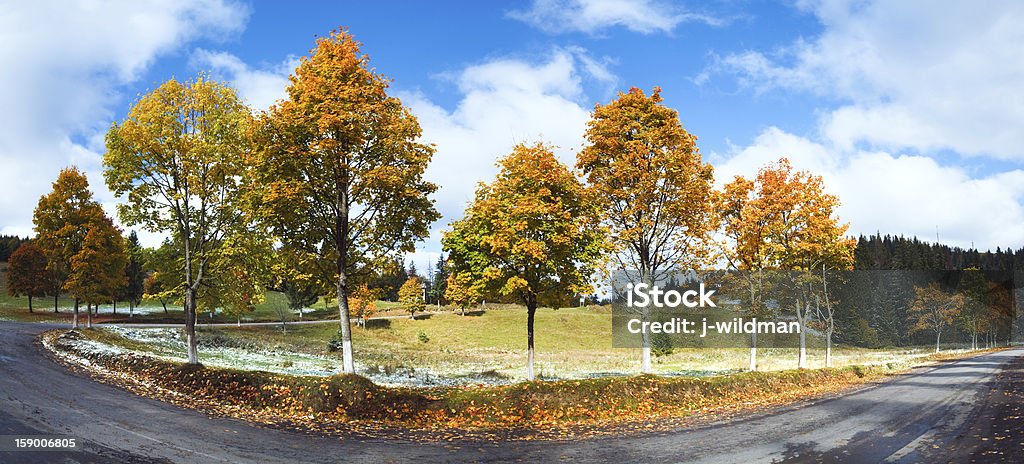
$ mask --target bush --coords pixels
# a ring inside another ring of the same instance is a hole
[[[664,333],[655,333],[651,339],[651,343],[652,353],[657,357],[666,356],[671,355],[674,351],[672,341],[669,335]]]
[[[423,343],[427,343],[430,340],[428,336],[425,332],[421,331],[420,331],[417,336],[418,340]]]
[[[329,339],[327,346],[328,352],[335,352],[342,351],[343,347],[343,342],[342,333],[340,329]]]

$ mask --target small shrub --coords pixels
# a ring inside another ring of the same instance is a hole
[[[430,340],[428,336],[425,332],[421,331],[420,331],[417,336],[418,340],[423,343],[427,343]]]
[[[673,354],[674,350],[671,338],[668,334],[662,333],[657,333],[652,336],[651,343],[652,353],[657,357],[667,356]]]
[[[327,346],[328,352],[337,352],[343,350],[343,341],[341,329],[332,336],[328,342]]]

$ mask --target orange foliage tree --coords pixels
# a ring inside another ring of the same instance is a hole
[[[788,160],[783,158],[777,162],[762,168],[752,181],[739,176],[725,186],[718,199],[721,206],[725,234],[729,241],[725,256],[732,267],[742,271],[761,271],[765,269],[796,271],[801,273],[783,273],[783,285],[791,290],[789,297],[795,314],[801,326],[798,367],[806,368],[806,326],[815,313],[815,304],[821,301],[825,269],[848,269],[852,267],[855,240],[845,236],[849,224],[841,224],[835,213],[840,198],[826,192],[822,178],[807,171],[794,171]],[[827,325],[826,364],[830,364],[831,335],[834,330],[834,321],[830,316]],[[751,352],[751,369],[756,368],[756,338],[753,338]],[[763,309],[764,305],[756,305],[754,309]]]
[[[587,145],[577,156],[577,168],[581,169],[601,206],[601,222],[609,228],[611,242],[615,247],[612,257],[616,268],[626,271],[638,272],[640,279],[649,285],[657,282],[673,269],[697,269],[709,263],[712,251],[710,233],[715,226],[712,204],[713,168],[703,161],[696,145],[696,138],[684,129],[676,111],[663,105],[660,88],[655,87],[650,96],[634,87],[606,105],[596,105],[586,133]],[[642,372],[649,373],[651,369],[651,345],[647,331],[643,335],[641,364]],[[641,314],[644,321],[650,318],[648,308],[643,308]]]
[[[109,218],[104,217],[90,226],[83,242],[81,249],[71,260],[71,271],[66,287],[71,295],[90,306],[95,306],[113,301],[118,295],[119,290],[126,284],[127,279],[125,270],[128,260],[122,235]],[[88,310],[88,327],[92,326],[92,312]]]
[[[86,236],[91,226],[105,217],[101,206],[94,200],[85,175],[75,167],[62,170],[53,185],[53,190],[40,198],[33,217],[36,234],[36,241],[47,257],[49,271],[53,280],[59,284],[58,288],[64,291],[72,271],[72,258],[81,251]],[[74,305],[73,327],[78,328],[78,316],[80,300],[76,298]]]
[[[287,99],[272,107],[260,120],[252,171],[260,213],[285,245],[321,258],[322,280],[334,282],[340,318],[344,372],[355,372],[347,297],[361,280],[396,256],[414,250],[415,242],[428,235],[428,226],[439,217],[430,196],[438,187],[422,178],[435,148],[419,142],[421,131],[418,121],[398,99],[387,94],[388,78],[371,70],[369,59],[348,31],[338,30],[319,40],[310,57],[305,57],[290,79]]]
[[[520,144],[507,156],[499,161],[500,173],[491,184],[481,184],[472,203],[461,220],[455,221],[442,240],[455,275],[468,274],[472,280],[481,282],[489,291],[517,297],[527,308],[527,379],[534,380],[534,321],[537,308],[540,304],[554,305],[565,304],[572,295],[591,293],[589,279],[599,258],[607,249],[605,229],[600,226],[600,209],[591,192],[584,188],[570,169],[556,159],[550,148],[538,143],[531,146]]]

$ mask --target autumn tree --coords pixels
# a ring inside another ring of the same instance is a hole
[[[137,101],[120,124],[113,124],[106,136],[107,152],[104,156],[104,175],[108,186],[117,196],[125,196],[127,201],[117,206],[122,222],[174,237],[180,263],[188,362],[197,365],[198,355],[195,328],[199,293],[208,280],[227,277],[214,275],[211,265],[228,235],[245,231],[249,223],[239,203],[244,174],[243,155],[247,149],[246,131],[251,119],[250,111],[229,87],[201,76],[186,82],[171,79]]]
[[[356,318],[358,324],[365,329],[367,320],[377,312],[378,308],[376,302],[378,292],[370,288],[367,284],[363,283],[356,286],[350,294],[348,304],[351,316]]]
[[[474,281],[471,275],[467,273],[449,274],[446,283],[444,296],[450,303],[455,305],[460,308],[462,316],[465,316],[466,309],[479,303],[482,298],[481,290],[478,281]]]
[[[414,243],[428,234],[428,226],[439,217],[429,196],[438,188],[422,178],[435,149],[418,141],[422,133],[418,121],[398,99],[387,94],[389,79],[372,71],[368,56],[360,52],[360,46],[346,30],[338,30],[319,40],[310,57],[305,57],[290,79],[287,98],[261,117],[252,172],[261,200],[259,210],[284,245],[324,258],[325,279],[335,282],[341,328],[344,372],[354,372],[348,302],[348,295],[358,283],[391,258],[414,250]]]
[[[816,313],[815,308],[822,300],[820,291],[826,285],[816,277],[826,278],[825,270],[848,269],[852,267],[855,241],[844,236],[849,224],[841,224],[835,212],[839,205],[838,197],[826,192],[822,178],[805,171],[794,171],[788,160],[782,157],[778,162],[762,168],[753,181],[738,176],[724,187],[717,201],[722,211],[723,229],[729,243],[725,255],[731,267],[740,271],[748,279],[752,294],[751,311],[756,316],[770,311],[762,296],[754,296],[754,290],[765,270],[792,271],[781,274],[781,287],[789,287],[788,297],[801,328],[798,367],[806,368],[806,325]],[[827,354],[831,354],[831,335],[834,330],[834,318],[828,321]],[[756,369],[756,338],[752,338],[750,369]]]
[[[86,176],[76,168],[72,167],[62,170],[53,185],[53,190],[40,198],[33,217],[38,245],[47,257],[48,265],[47,269],[56,287],[54,291],[65,290],[72,271],[71,259],[81,250],[86,236],[91,226],[104,217],[103,209],[93,198]],[[79,301],[76,297],[74,305],[73,327],[78,328]],[[57,301],[55,296],[55,312],[57,307]]]
[[[425,294],[423,284],[419,277],[413,276],[406,280],[406,281],[399,290],[399,303],[401,303],[412,319],[415,319],[415,313],[425,311],[424,293]]]
[[[92,327],[92,311],[88,308],[113,301],[126,282],[125,270],[128,260],[121,233],[108,218],[104,217],[90,224],[80,251],[71,258],[71,271],[65,287],[74,298],[87,304],[88,327]]]
[[[927,286],[915,288],[913,304],[909,309],[908,316],[911,322],[911,333],[930,329],[936,336],[935,352],[939,353],[942,330],[953,322],[954,318],[964,305],[963,295],[952,295],[944,291],[938,283],[932,283]]]
[[[50,288],[50,276],[47,270],[47,257],[38,246],[31,242],[27,242],[20,245],[9,257],[7,272],[7,290],[9,295],[16,297],[27,296],[29,312],[33,312],[33,297],[40,297],[45,296]]]
[[[516,297],[527,308],[527,379],[534,380],[534,321],[538,305],[565,305],[572,294],[591,293],[589,281],[596,263],[607,249],[605,231],[599,224],[600,208],[592,193],[583,187],[570,169],[556,159],[550,148],[539,143],[535,145],[516,145],[510,154],[499,161],[500,172],[492,183],[480,185],[474,200],[460,220],[454,222],[442,239],[454,274],[466,274],[492,292]]]
[[[708,264],[711,253],[710,231],[714,229],[712,202],[713,168],[703,161],[696,145],[696,137],[684,130],[676,110],[664,106],[659,87],[655,87],[649,97],[635,87],[606,105],[596,105],[586,133],[587,145],[578,154],[576,167],[582,171],[601,204],[601,221],[608,228],[615,251],[612,255],[616,268],[637,273],[642,282],[652,285],[673,269],[696,269]],[[641,366],[644,373],[651,372],[651,346],[648,333],[643,333]],[[642,308],[641,313],[644,322],[650,319],[648,308]]]

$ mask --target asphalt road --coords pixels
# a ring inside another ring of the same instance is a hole
[[[0,452],[0,462],[140,462],[268,463],[323,462],[583,461],[588,462],[978,462],[1017,462],[1024,453],[1024,412],[1024,349],[1008,350],[929,368],[840,397],[790,406],[727,422],[636,437],[598,438],[569,443],[551,442],[416,444],[401,441],[313,437],[289,431],[257,427],[238,420],[217,418],[142,397],[78,376],[46,358],[34,342],[35,336],[53,325],[0,322],[0,434],[55,434],[75,437],[83,443],[78,451],[50,452]]]

